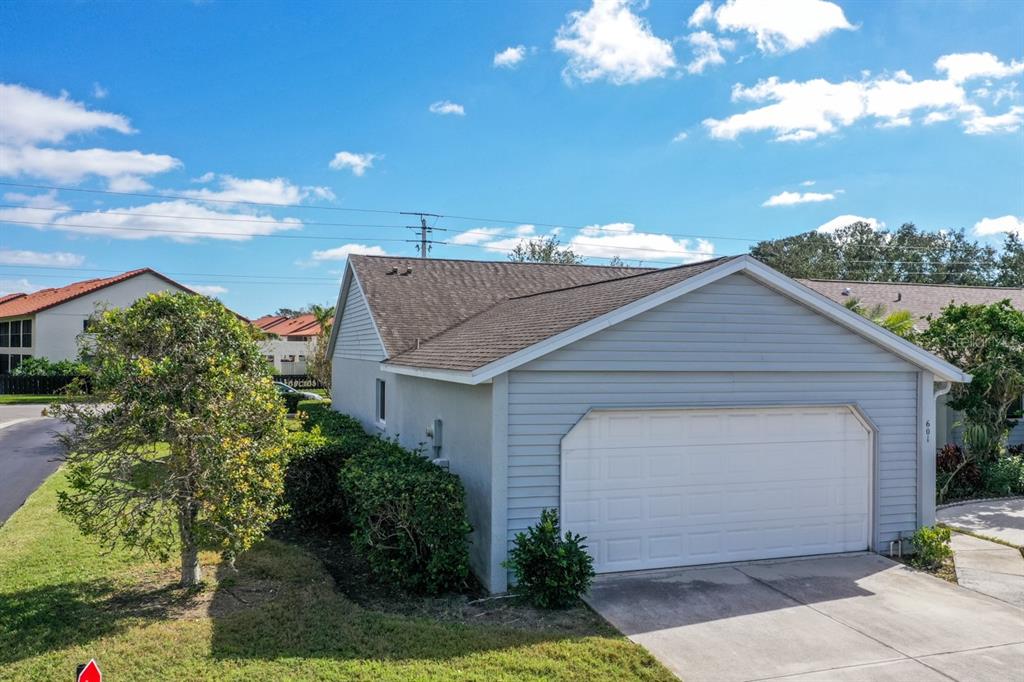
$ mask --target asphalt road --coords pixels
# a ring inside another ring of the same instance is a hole
[[[4,523],[23,503],[28,496],[58,467],[62,452],[57,442],[52,438],[55,432],[61,425],[53,419],[33,419],[0,429],[0,524]]]

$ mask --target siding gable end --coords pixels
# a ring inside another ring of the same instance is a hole
[[[342,297],[344,301],[342,312],[338,320],[338,328],[333,357],[338,358],[379,361],[386,359],[386,354],[364,296],[357,279],[353,275],[346,283],[347,289]]]

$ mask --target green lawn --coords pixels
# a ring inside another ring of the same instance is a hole
[[[19,394],[4,394],[0,396],[0,405],[48,404],[56,402],[67,402],[73,400],[79,400],[83,398],[79,396],[70,397],[66,396]]]
[[[228,680],[273,679],[430,680],[605,679],[669,680],[674,678],[641,649],[597,622],[589,630],[532,629],[528,621],[517,627],[471,625],[384,613],[364,608],[341,596],[318,560],[296,546],[269,539],[237,560],[238,572],[216,564],[215,555],[203,556],[210,585],[196,595],[174,587],[175,565],[143,561],[124,552],[103,553],[95,543],[81,535],[55,512],[56,492],[65,481],[59,471],[0,529],[0,669],[5,680],[71,679],[76,664],[96,657],[107,680],[179,679]]]

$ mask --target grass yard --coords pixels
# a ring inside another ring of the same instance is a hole
[[[34,395],[28,394],[24,395],[18,394],[2,394],[0,397],[0,405],[21,405],[48,404],[56,402],[67,402],[75,400],[81,400],[83,396],[76,396]]]
[[[668,680],[675,679],[645,652],[589,614],[562,625],[556,618],[540,625],[525,617],[501,625],[481,619],[424,617],[362,606],[344,597],[318,559],[295,544],[270,539],[237,560],[237,571],[218,564],[215,554],[202,557],[208,586],[192,593],[175,586],[178,572],[174,563],[147,562],[123,552],[104,553],[94,542],[83,537],[55,511],[56,493],[65,480],[59,471],[0,529],[0,669],[5,680],[71,679],[76,665],[95,657],[108,680],[181,679],[224,680],[277,679],[413,680],[507,680],[530,679],[615,680]]]

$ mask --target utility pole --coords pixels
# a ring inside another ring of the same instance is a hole
[[[401,212],[401,214],[419,216],[420,222],[420,226],[407,226],[408,229],[419,230],[420,234],[418,247],[421,258],[428,258],[428,254],[430,249],[430,244],[435,243],[427,237],[435,230],[448,231],[443,228],[438,228],[427,225],[427,217],[440,218],[441,216],[437,214],[418,212]],[[405,240],[414,243],[418,240]]]

